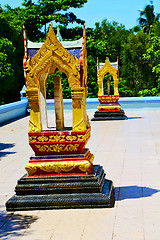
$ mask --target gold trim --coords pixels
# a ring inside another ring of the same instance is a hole
[[[39,142],[62,142],[79,141],[79,142],[86,141],[90,136],[90,131],[89,131],[85,134],[69,135],[48,135],[50,136],[46,135],[42,135],[38,136],[35,135],[29,136],[29,141],[30,143]]]
[[[64,172],[68,172],[72,170],[77,167],[83,172],[87,172],[92,163],[94,159],[94,155],[92,153],[89,158],[89,160],[77,161],[65,161],[41,163],[30,163],[26,164],[25,168],[29,175],[31,175],[35,174],[38,169],[39,169],[45,172],[50,173],[52,172],[59,173],[63,171]]]
[[[86,131],[87,127],[86,118],[85,103],[86,105],[86,91],[85,87],[81,87],[79,88],[72,88],[71,94],[72,96],[72,103],[73,119],[73,126],[72,130],[75,132],[82,131]]]
[[[98,106],[97,109],[100,110],[112,110],[116,109],[120,110],[121,106]]]
[[[46,145],[47,144],[41,145],[37,145],[39,144],[34,145],[38,150],[40,152],[57,152],[55,153],[64,152],[71,152],[78,151],[78,149],[80,145],[81,144],[78,143],[74,144],[62,144]]]
[[[27,87],[39,86],[39,80],[40,76],[44,71],[47,72],[52,69],[51,73],[52,72],[54,72],[56,68],[63,72],[67,75],[70,87],[75,86],[81,86],[80,79],[80,75],[78,71],[79,67],[79,62],[77,58],[75,60],[74,58],[62,45],[57,38],[55,34],[51,23],[47,37],[44,43],[37,53],[34,56],[30,61],[30,57],[27,62],[27,76],[26,81]]]

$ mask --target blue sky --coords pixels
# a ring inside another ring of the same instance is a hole
[[[132,28],[133,27],[138,24],[137,20],[139,16],[139,14],[138,10],[143,9],[148,4],[150,4],[150,0],[87,0],[89,1],[85,4],[83,8],[78,9],[71,9],[71,11],[74,10],[73,11],[77,17],[83,19],[86,23],[86,27],[93,27],[95,26],[95,22],[100,22],[104,19],[106,19],[110,22],[115,21],[124,25],[128,29]],[[17,7],[18,5],[19,7],[22,2],[22,0],[0,0],[0,4],[4,7],[4,4],[8,4],[12,7]],[[153,0],[153,4],[155,7],[155,13],[160,13],[160,0]],[[72,27],[72,24],[69,26]]]

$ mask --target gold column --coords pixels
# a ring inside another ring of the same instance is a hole
[[[73,124],[72,131],[86,131],[86,117],[84,113],[85,113],[84,105],[85,105],[85,87],[75,87],[71,89],[72,99],[72,106],[73,120]]]
[[[63,130],[64,130],[64,119],[63,102],[63,95],[61,81],[60,77],[55,77],[54,80],[54,96],[55,108],[56,124],[56,130],[60,131]]]
[[[108,74],[107,79],[107,85],[108,91],[108,95],[110,95],[110,76]]]
[[[118,86],[119,81],[118,78],[116,79],[114,79],[114,95],[119,95]]]
[[[42,130],[41,118],[40,113],[39,95],[39,89],[35,87],[36,88],[26,89],[26,92],[29,103],[30,109],[30,113],[29,128],[29,132],[41,132]]]
[[[41,75],[40,84],[40,113],[42,126],[42,130],[46,130],[48,127],[48,120],[47,113],[46,98],[46,81],[48,74],[46,73]]]
[[[100,77],[98,73],[98,82],[97,80],[98,86],[98,96],[100,96],[104,95],[103,92],[103,80],[101,76]]]
[[[84,118],[86,125],[87,128],[91,127],[90,126],[89,118],[88,118],[86,106],[87,102],[88,91],[88,87],[85,87],[85,94],[83,104],[84,114]]]

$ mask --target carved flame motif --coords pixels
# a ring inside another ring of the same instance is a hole
[[[27,87],[38,87],[39,85],[39,81],[40,75],[44,72],[50,72],[50,68],[53,71],[52,65],[54,65],[54,71],[57,67],[58,68],[60,72],[64,72],[67,75],[70,87],[75,86],[80,86],[80,76],[78,71],[79,67],[79,61],[75,60],[72,55],[68,53],[68,52],[61,44],[57,38],[55,34],[51,24],[47,37],[44,43],[37,53],[32,59],[33,60],[28,59],[27,64],[27,74],[26,81]]]

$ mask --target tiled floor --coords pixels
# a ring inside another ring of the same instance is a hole
[[[92,128],[91,137],[87,145],[95,157],[94,163],[103,165],[108,178],[114,182],[116,193],[116,198],[115,207],[110,209],[93,209],[59,210],[34,211],[16,212],[10,213],[5,211],[5,202],[14,194],[14,190],[17,180],[25,174],[24,167],[33,153],[29,146],[27,137],[29,116],[5,125],[1,127],[0,131],[1,141],[0,146],[1,150],[0,171],[0,239],[41,240],[125,240],[160,240],[160,111],[125,111],[129,119],[125,121],[113,121],[91,122]],[[69,122],[70,115],[68,112],[66,118]],[[90,119],[93,115],[93,112],[89,112]]]

